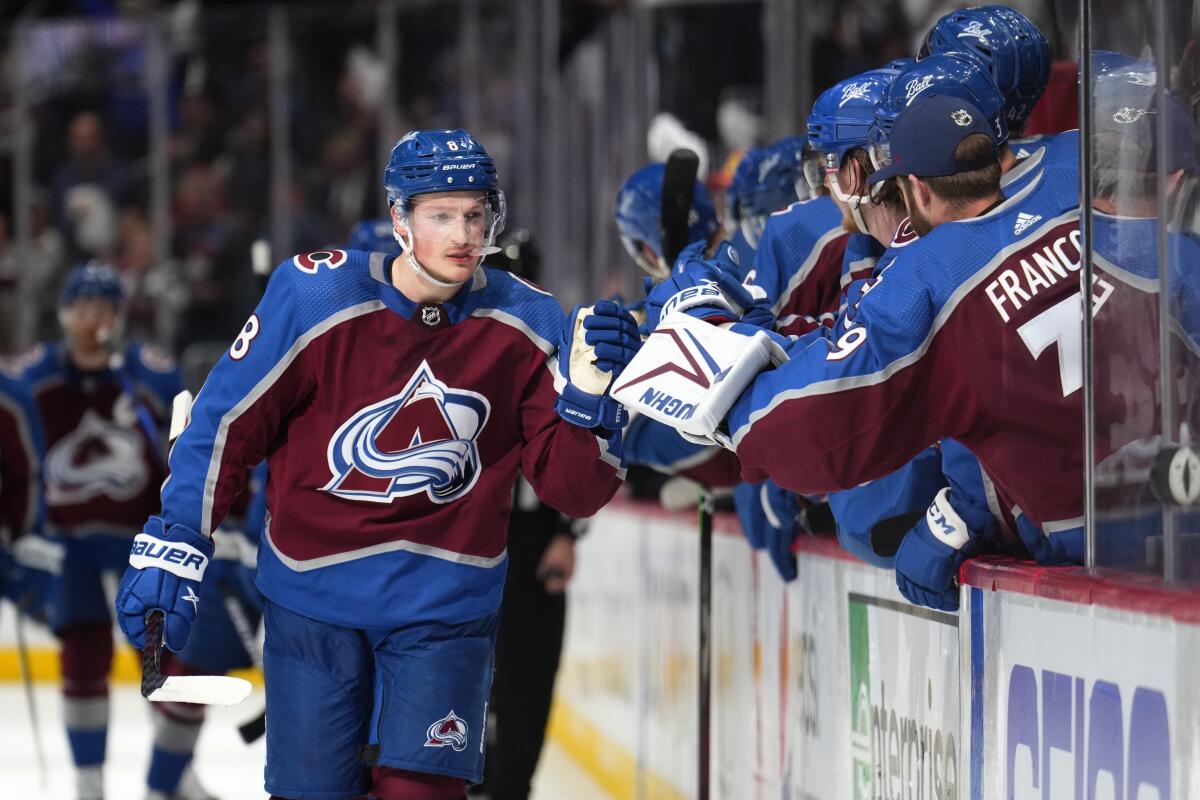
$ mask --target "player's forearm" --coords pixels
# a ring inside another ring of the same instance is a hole
[[[522,471],[541,500],[563,514],[577,518],[592,516],[611,500],[621,486],[625,474],[619,434],[606,438],[601,437],[591,430],[557,420],[533,441],[527,445],[522,457]]]

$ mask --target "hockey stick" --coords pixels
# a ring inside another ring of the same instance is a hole
[[[671,270],[677,257],[687,244],[687,232],[699,162],[697,154],[690,150],[681,148],[674,151],[669,156],[664,169],[662,191],[662,203],[660,220],[664,259],[667,269]]]
[[[262,655],[257,646],[256,635],[234,590],[227,582],[220,582],[218,587],[222,594],[226,610],[242,644],[255,668],[262,669]],[[238,731],[244,743],[250,744],[262,737],[266,729],[266,714],[265,709],[255,717],[240,725]]]
[[[698,705],[699,749],[698,758],[698,800],[708,800],[710,793],[711,713],[711,674],[712,664],[711,641],[712,611],[712,531],[713,497],[707,490],[698,503],[698,519],[700,538],[699,595],[699,660]]]
[[[27,641],[25,637],[21,607],[14,604],[17,648],[20,672],[33,734],[35,752],[37,758],[41,785],[44,789],[48,783],[48,775],[45,755],[34,693],[32,674]]]
[[[143,649],[141,695],[153,702],[175,702],[208,705],[238,705],[251,693],[251,684],[243,679],[225,676],[163,676],[160,671],[161,650],[163,646],[162,635],[163,611],[155,609],[146,616],[146,643]]]
[[[165,676],[161,674],[160,664],[163,641],[162,627],[164,611],[155,609],[146,615],[145,642],[142,655],[142,696],[154,702],[183,702],[207,705],[237,705],[248,696],[252,688],[247,680],[226,676]],[[168,439],[172,444],[186,427],[192,404],[192,394],[184,390],[173,399]]]
[[[710,787],[711,637],[712,602],[711,593],[712,522],[713,502],[711,493],[705,489],[698,503],[698,521],[700,537],[699,594],[699,626],[698,727],[699,731],[698,774],[698,800],[708,800]],[[663,258],[668,269],[673,269],[676,258],[687,244],[687,232],[699,162],[698,156],[693,151],[680,148],[671,153],[664,168],[660,222],[663,246]]]

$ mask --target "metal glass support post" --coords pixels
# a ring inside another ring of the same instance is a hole
[[[1168,447],[1179,439],[1175,419],[1171,336],[1170,329],[1170,258],[1168,250],[1167,226],[1169,218],[1167,182],[1168,178],[1168,159],[1167,124],[1155,125],[1156,149],[1157,231],[1159,373],[1159,383],[1161,430],[1161,447]],[[1171,74],[1167,51],[1166,10],[1164,0],[1154,0],[1154,49],[1156,67],[1155,102],[1158,109],[1166,109],[1166,82]],[[1161,510],[1163,542],[1163,577],[1168,583],[1178,579],[1178,545],[1175,507],[1165,502]],[[1165,123],[1165,118],[1161,112],[1156,118]]]
[[[1094,330],[1092,310],[1092,287],[1094,270],[1092,245],[1093,235],[1091,220],[1093,194],[1094,130],[1094,115],[1092,91],[1093,82],[1091,14],[1091,0],[1080,0],[1079,38],[1080,46],[1080,106],[1081,110],[1080,131],[1080,195],[1081,199],[1080,220],[1082,239],[1081,293],[1083,336],[1083,376],[1084,494],[1085,564],[1089,569],[1096,567],[1095,441]]]
[[[32,250],[33,152],[33,122],[30,112],[30,77],[26,70],[28,65],[29,33],[28,25],[23,21],[14,26],[12,35],[13,49],[13,177],[14,239],[17,264],[29,264]],[[18,297],[22,299],[14,325],[12,345],[16,351],[23,351],[34,344],[37,304],[26,294],[31,277],[26,270],[18,270]]]
[[[561,204],[561,168],[563,164],[563,121],[560,111],[561,98],[559,68],[560,25],[559,0],[541,0],[540,7],[541,24],[539,51],[541,136],[545,146],[539,167],[540,191],[536,199],[537,217],[536,229],[540,231],[544,242],[544,260],[546,264],[569,265],[563,233],[563,210]],[[548,289],[562,302],[571,303],[573,298],[581,294],[578,276],[570,273],[563,275],[556,269],[550,269],[544,275]]]
[[[540,92],[540,78],[538,52],[538,0],[519,0],[517,7],[516,52],[517,90],[514,97],[515,109],[514,129],[515,143],[513,154],[514,190],[512,207],[517,209],[521,223],[527,225],[536,215],[536,202],[538,119]]]
[[[268,77],[270,88],[269,114],[271,205],[271,263],[277,262],[292,253],[292,234],[290,204],[291,166],[289,119],[289,54],[287,12],[283,4],[273,4],[268,11]]]
[[[459,0],[459,19],[458,58],[459,90],[462,106],[462,117],[466,124],[466,128],[475,135],[479,135],[482,119],[482,106],[480,92],[481,56],[482,41],[480,27],[481,7],[480,0]]]
[[[385,0],[376,7],[376,47],[385,68],[385,86],[377,118],[378,132],[377,170],[376,175],[382,177],[390,156],[392,146],[402,133],[398,130],[399,122],[396,100],[398,93],[400,48],[398,33],[396,0]],[[379,216],[384,217],[388,212],[388,203],[385,192],[379,191],[377,195]]]
[[[152,15],[145,24],[146,47],[145,86],[149,103],[150,222],[155,261],[159,264],[169,263],[171,259],[172,222],[171,213],[169,147],[170,143],[168,81],[169,63],[165,39],[166,16]],[[156,326],[166,345],[173,350],[177,326],[174,313],[164,307],[165,314],[160,314]]]

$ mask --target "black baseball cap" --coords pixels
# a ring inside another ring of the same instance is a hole
[[[920,177],[938,177],[976,170],[998,162],[996,135],[984,113],[974,105],[960,98],[941,95],[919,96],[897,116],[888,137],[889,162],[869,177],[869,183],[874,184],[898,175],[914,175]],[[987,155],[964,163],[955,157],[956,148],[968,136],[975,133],[985,134],[994,145]]]

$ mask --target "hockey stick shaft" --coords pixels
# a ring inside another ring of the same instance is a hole
[[[680,252],[687,244],[687,232],[700,158],[692,151],[680,148],[671,153],[664,168],[660,219],[664,260],[667,268],[671,269]]]
[[[711,634],[712,618],[712,543],[713,499],[707,491],[701,496],[698,506],[698,515],[700,547],[699,572],[699,665],[698,688],[698,800],[707,800],[710,796],[711,712],[711,684],[712,650]]]
[[[28,645],[25,635],[21,610],[18,606],[15,610],[15,620],[17,647],[21,678],[26,699],[27,709],[29,713],[41,784],[44,788],[48,782],[47,763],[41,734],[40,723],[34,693],[33,680]]]
[[[223,582],[219,584],[226,610],[242,644],[255,667],[262,669],[262,655],[257,645],[257,638],[243,607],[232,587]],[[239,734],[247,745],[253,742],[265,735],[265,710],[238,727]]]

